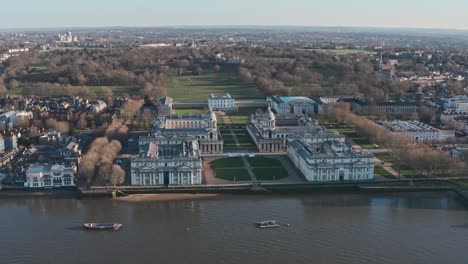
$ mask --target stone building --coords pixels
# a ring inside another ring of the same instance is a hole
[[[342,142],[336,141],[328,141],[313,143],[308,143],[300,139],[289,140],[288,157],[306,178],[309,182],[344,181],[372,180],[374,176],[374,159],[373,155],[367,152],[356,152],[348,145]]]
[[[168,139],[164,137],[153,137],[139,142],[140,151],[139,156],[131,159],[131,184],[137,186],[174,185],[190,185],[202,183],[202,169],[201,152],[199,148],[199,143],[195,140]]]
[[[389,121],[377,122],[382,125],[391,133],[395,133],[405,135],[419,142],[428,141],[437,141],[446,138],[442,136],[440,130],[431,126],[418,121],[410,121],[392,120],[394,121]]]
[[[310,119],[305,115],[278,115],[278,119],[269,106],[267,110],[264,114],[253,114],[250,121],[247,125],[247,131],[257,146],[260,152],[279,152],[286,151],[287,147],[287,140],[290,138],[302,138],[309,142],[319,142],[329,140],[333,140],[344,141],[344,137],[338,133],[329,133],[316,122]]]
[[[317,113],[319,112],[320,104],[313,100],[309,98],[305,97],[289,97],[285,96],[281,97],[273,96],[267,97],[267,101],[278,114],[296,114],[296,115],[300,114]]]
[[[217,119],[215,113],[211,110],[205,115],[175,115],[159,116],[156,121],[153,132],[153,136],[161,136],[173,139],[184,139],[197,140],[199,143],[199,147],[202,153],[223,153],[223,142],[221,138],[221,135],[217,127]]]
[[[208,98],[208,106],[213,109],[216,110],[228,111],[232,111],[236,109],[235,103],[235,99],[228,93],[225,95],[217,95],[211,94]]]
[[[164,97],[160,99],[157,102],[158,115],[170,115],[172,114],[173,104],[173,99],[170,97]]]
[[[76,166],[66,166],[61,164],[49,165],[45,165],[31,164],[28,168],[26,172],[26,181],[24,184],[25,187],[30,188],[42,188],[65,187],[70,187],[75,186],[75,182]]]

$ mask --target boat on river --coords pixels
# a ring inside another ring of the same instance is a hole
[[[82,225],[89,230],[117,230],[121,229],[122,225],[123,224],[117,223],[86,223]]]
[[[280,227],[280,224],[275,220],[264,220],[266,221],[262,221],[256,222],[256,226],[259,228],[269,228]]]

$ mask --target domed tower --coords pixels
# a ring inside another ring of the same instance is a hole
[[[217,120],[216,115],[212,110],[211,106],[209,109],[209,111],[206,116],[208,126],[207,126],[210,130],[209,134],[209,138],[212,140],[218,140],[218,139]]]
[[[268,110],[264,113],[263,118],[263,127],[268,128],[272,130],[273,130],[276,128],[275,121],[276,121],[274,113],[271,111],[271,107],[269,106],[268,105]]]
[[[263,114],[262,124],[263,130],[263,137],[266,138],[273,138],[275,133],[276,127],[275,123],[276,119],[274,114],[271,110],[271,108],[272,107],[268,106],[268,110]]]
[[[208,128],[217,128],[217,121],[216,114],[213,112],[211,107],[210,106],[209,111],[207,114]]]

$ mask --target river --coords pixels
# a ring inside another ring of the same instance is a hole
[[[396,194],[336,193],[332,194],[318,193],[312,194],[269,196],[225,196],[194,200],[143,202],[134,203],[111,200],[79,200],[71,198],[47,198],[43,197],[21,198],[0,198],[0,263],[68,263],[73,264],[84,263],[291,263],[425,263],[468,263],[468,211],[456,199],[453,193],[400,193]],[[121,222],[125,227],[119,231],[85,231],[80,227],[83,222]],[[273,218],[291,226],[265,230],[258,229],[253,225],[254,221]]]

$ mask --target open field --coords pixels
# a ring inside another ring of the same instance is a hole
[[[248,160],[249,164],[253,167],[282,167],[282,165],[280,161],[276,159],[269,158],[263,157],[249,157]]]
[[[228,157],[230,158],[218,159],[211,162],[211,166],[215,169],[234,168],[243,168],[244,166],[244,164],[241,158],[239,157]]]
[[[167,95],[174,98],[175,101],[185,102],[192,101],[206,101],[208,97],[211,93],[220,94],[230,93],[235,99],[254,99],[263,98],[263,97],[255,86],[243,83],[235,72],[223,72],[219,73],[209,73],[200,75],[180,76],[169,79],[167,83]]]
[[[288,173],[286,169],[282,167],[275,167],[271,168],[253,168],[253,172],[254,172],[256,178],[261,181],[264,180],[277,180],[288,177]]]
[[[374,156],[380,160],[384,162],[393,163],[394,163],[398,160],[390,154],[385,152],[386,153],[374,153]]]
[[[380,166],[375,166],[374,169],[374,173],[379,175],[385,178],[391,179],[395,179],[396,178],[382,167]]]
[[[203,109],[175,109],[175,114],[185,115],[188,114],[194,115],[205,114],[207,113],[207,111]],[[218,120],[218,125],[219,123],[219,118]]]
[[[221,179],[231,181],[250,181],[251,179],[246,169],[244,168],[229,168],[227,169],[215,169],[215,177]]]
[[[454,180],[454,182],[455,182],[461,187],[464,189],[468,190],[468,179],[457,179],[459,180]]]
[[[229,116],[230,119],[233,126],[242,126],[246,125],[249,120],[250,120],[249,116]]]
[[[327,52],[334,53],[338,55],[349,55],[362,53],[369,54],[375,54],[376,52],[369,51],[365,50],[345,49],[312,49],[313,51],[322,52]]]

